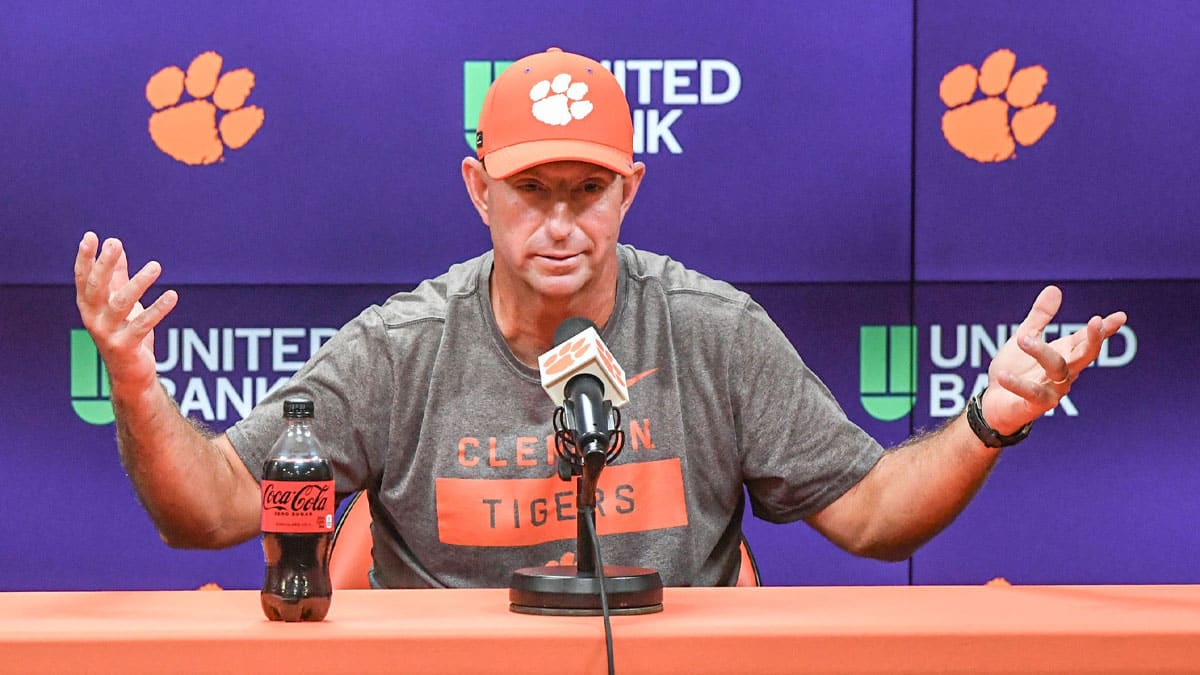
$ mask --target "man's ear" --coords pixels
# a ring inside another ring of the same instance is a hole
[[[483,165],[478,159],[468,156],[463,159],[462,166],[462,172],[464,183],[470,199],[484,224],[490,226],[487,202],[489,178]]]
[[[632,174],[623,178],[622,185],[622,193],[621,216],[623,218],[631,206],[638,191],[641,182],[645,175],[646,167],[641,161],[634,163],[634,169]]]

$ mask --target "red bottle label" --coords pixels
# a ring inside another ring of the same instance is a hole
[[[320,533],[331,532],[334,527],[335,498],[334,481],[283,481],[263,480],[261,484],[262,504],[261,531],[265,532],[282,533]]]

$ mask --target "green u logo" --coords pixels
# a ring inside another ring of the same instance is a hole
[[[115,418],[110,398],[109,381],[104,364],[92,339],[85,329],[72,329],[70,336],[71,401],[73,409],[82,420],[92,425],[105,425],[113,422]]]
[[[916,397],[916,362],[917,330],[915,326],[860,326],[860,399],[865,410],[876,419],[884,421],[898,420],[912,411]]]
[[[464,119],[465,138],[468,146],[473,152],[476,148],[475,137],[480,113],[486,93],[494,79],[512,64],[512,61],[465,61],[463,65]]]

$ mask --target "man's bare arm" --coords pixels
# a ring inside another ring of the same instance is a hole
[[[139,300],[162,271],[157,262],[147,263],[131,280],[127,259],[120,240],[108,239],[97,257],[98,238],[88,231],[80,243],[75,264],[77,303],[83,323],[94,340],[109,373],[121,458],[139,496],[163,538],[170,546],[196,548],[217,548],[239,543],[259,532],[259,486],[224,436],[211,438],[191,425],[180,413],[158,381],[153,350],[153,329],[177,303],[177,293],[168,290],[146,309]]]
[[[808,519],[808,523],[840,547],[857,555],[892,561],[904,560],[949,525],[966,506],[983,484],[1000,455],[1000,449],[988,447],[978,440],[967,424],[964,416],[960,415],[936,432],[914,439],[886,453],[861,482],[832,504]]]
[[[134,486],[140,501],[149,514],[164,542],[176,548],[223,548],[249,539],[259,533],[260,496],[258,483],[245,466],[225,435],[210,436],[184,418],[161,386],[135,395],[138,401],[113,396],[119,450],[122,463]]]
[[[999,457],[1000,449],[986,446],[972,430],[963,414],[936,432],[912,440],[886,454],[861,482],[825,509],[806,521],[837,545],[856,554],[888,560],[903,560],[952,522],[980,488]],[[1097,358],[1103,341],[1117,332],[1126,321],[1125,312],[1115,312],[1105,317],[1093,316],[1084,328],[1046,344],[1042,333],[1061,307],[1061,291],[1050,285],[1039,294],[1026,318],[998,352],[989,367],[989,384],[981,404],[983,420],[995,431],[1007,437],[1056,406],[1083,370]]]

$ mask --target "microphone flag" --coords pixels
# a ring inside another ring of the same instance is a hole
[[[559,404],[565,399],[565,388],[569,380],[577,375],[588,374],[595,376],[604,384],[604,396],[616,408],[628,403],[628,388],[624,372],[604,343],[594,327],[589,327],[539,357],[539,368],[542,386],[555,404]]]

